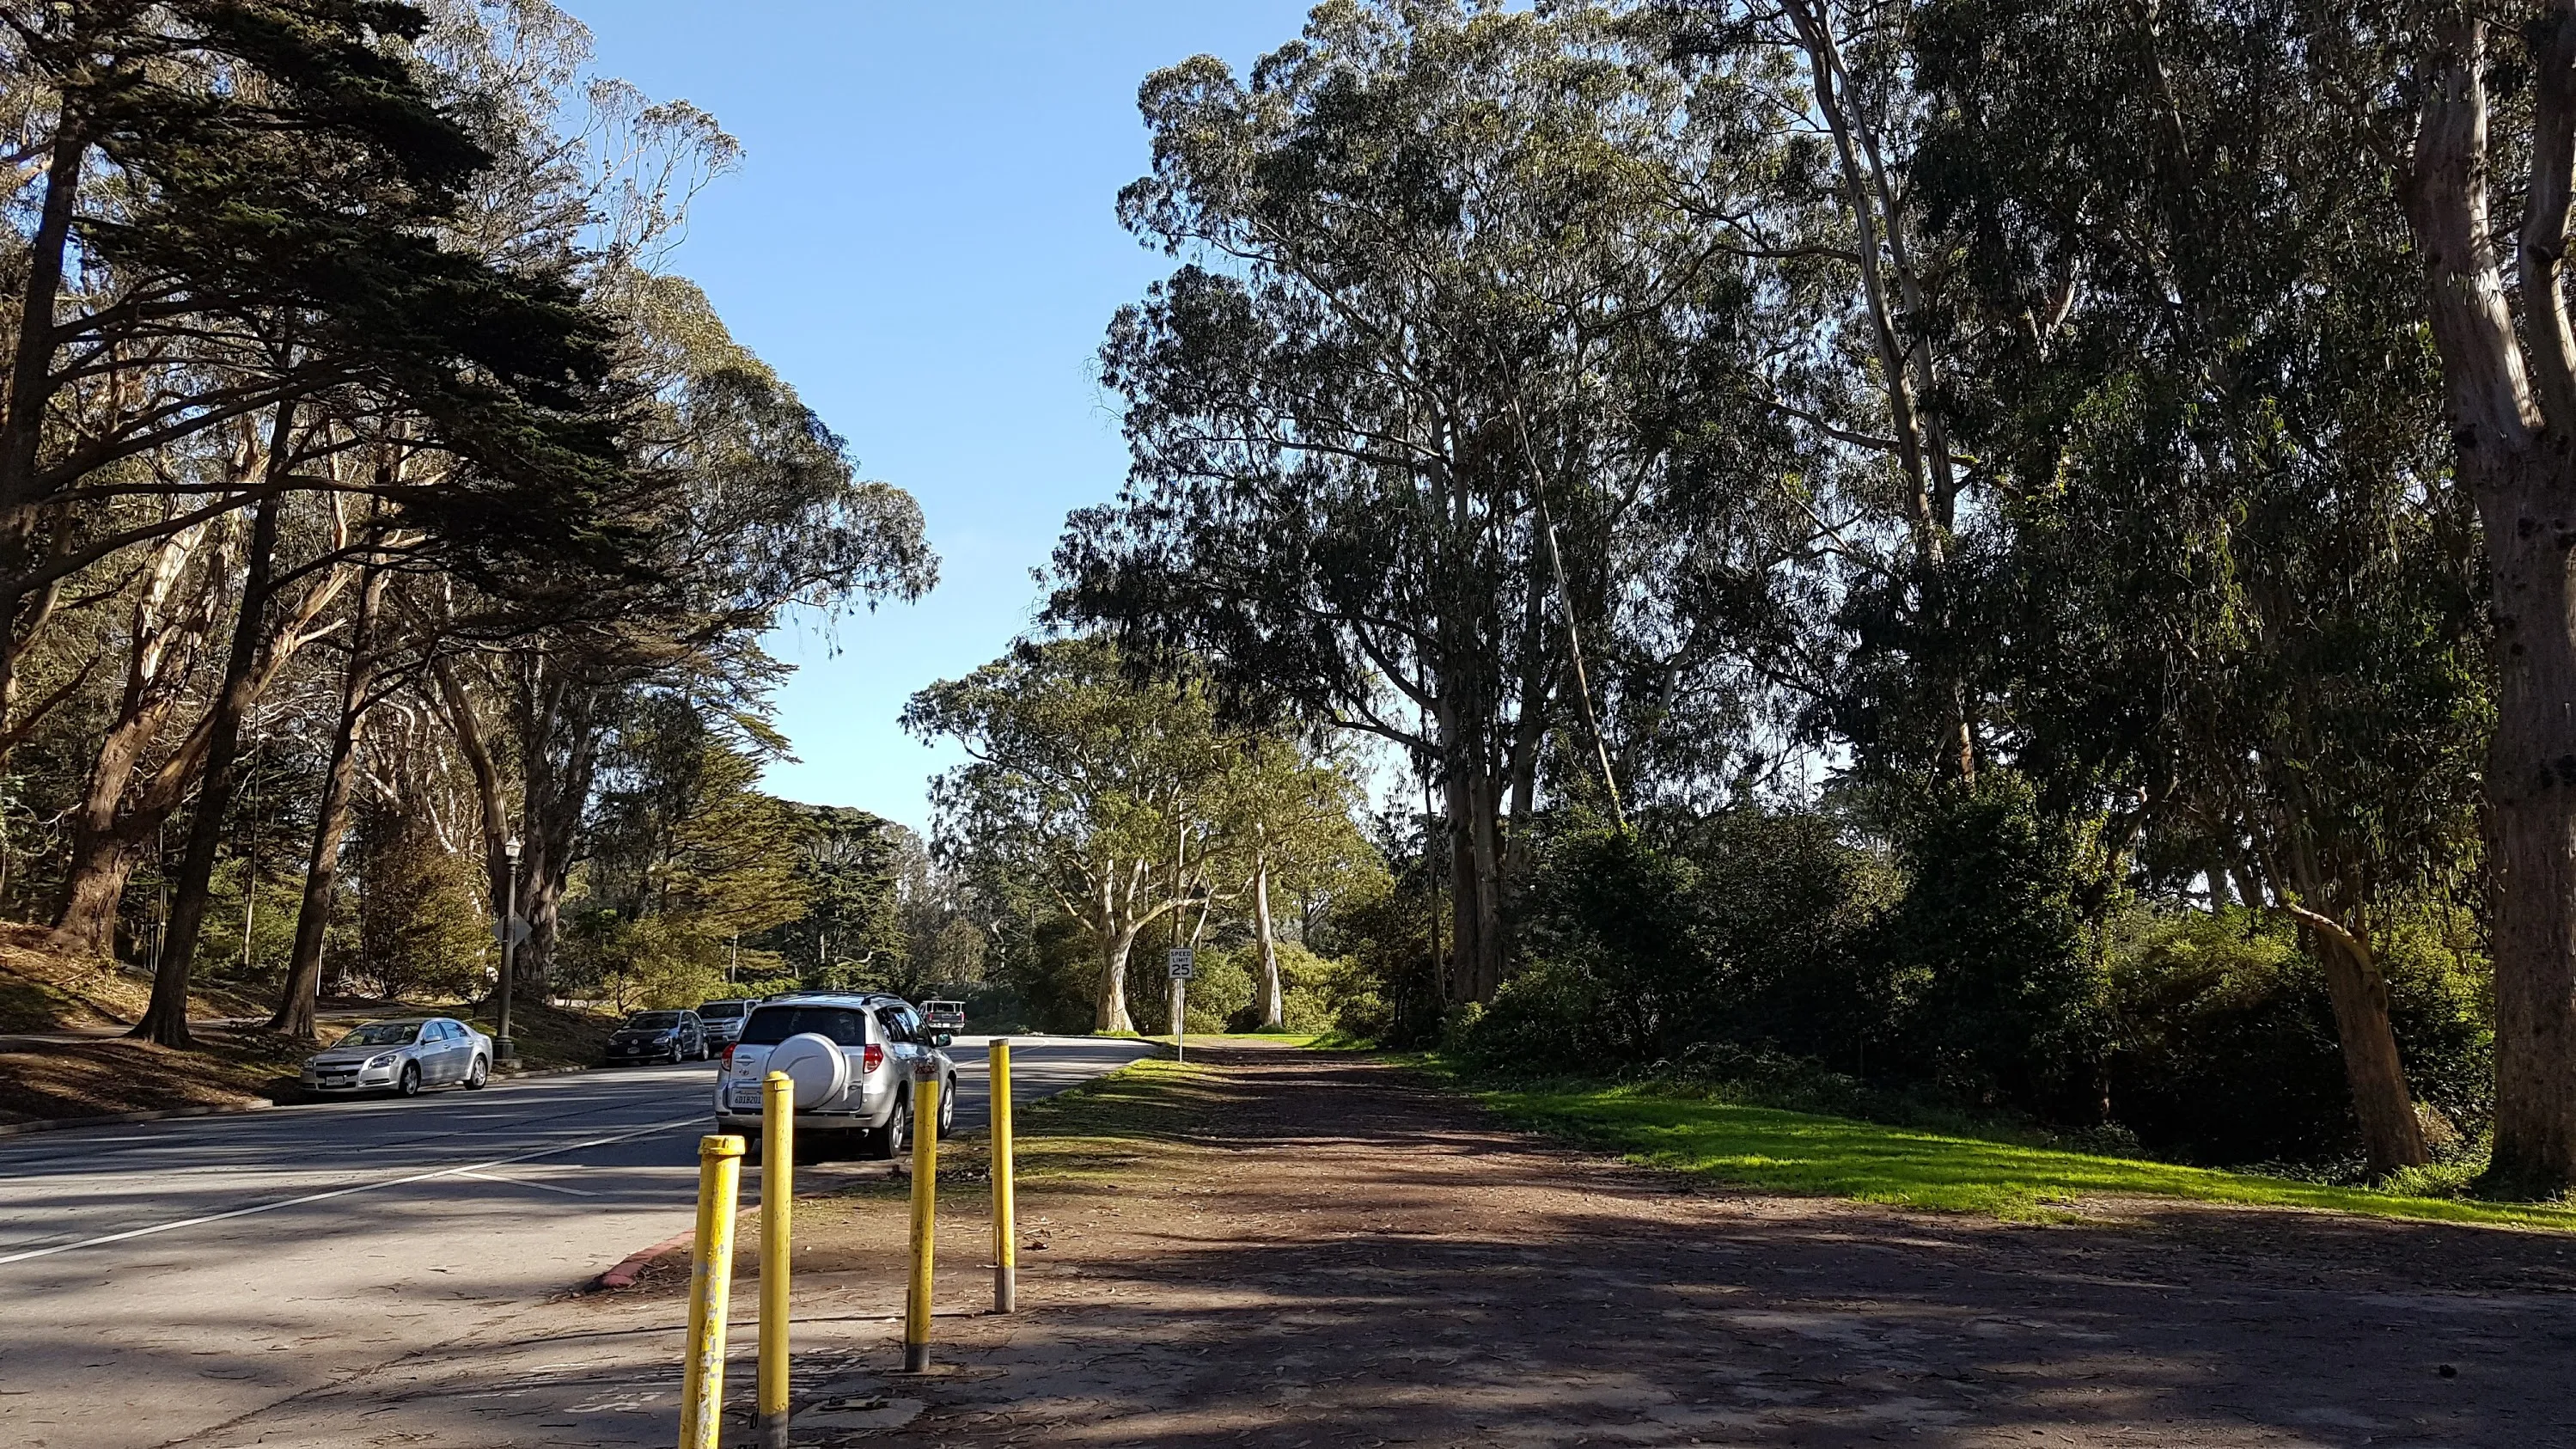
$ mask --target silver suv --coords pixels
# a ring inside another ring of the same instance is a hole
[[[855,1149],[863,1156],[893,1157],[909,1150],[912,1129],[911,1082],[916,1061],[933,1060],[941,1082],[939,1135],[946,1138],[955,1121],[955,1064],[943,1050],[951,1037],[931,1030],[912,1004],[883,994],[800,993],[763,1000],[747,1015],[738,1041],[726,1051],[714,1099],[718,1132],[743,1135],[756,1150],[761,1139],[762,1081],[774,1054],[803,1055],[811,1063],[816,1041],[788,1045],[799,1038],[821,1038],[842,1058],[835,1089],[809,1102],[815,1088],[802,1080],[796,1126],[801,1155],[809,1149],[816,1158]]]

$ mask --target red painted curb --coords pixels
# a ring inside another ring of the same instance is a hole
[[[673,1251],[687,1248],[694,1242],[694,1229],[633,1253],[597,1277],[592,1286],[597,1289],[618,1289],[631,1286],[651,1262]]]

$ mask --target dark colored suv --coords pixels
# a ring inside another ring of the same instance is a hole
[[[635,1013],[611,1035],[604,1057],[608,1065],[661,1061],[674,1064],[687,1060],[704,1060],[710,1055],[702,1022],[695,1012],[662,1010]]]

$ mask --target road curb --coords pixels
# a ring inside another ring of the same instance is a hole
[[[631,1254],[592,1280],[591,1288],[595,1290],[612,1290],[630,1287],[651,1263],[665,1255],[691,1246],[695,1236],[693,1229]]]
[[[275,1108],[277,1102],[260,1097],[238,1105],[211,1105],[183,1108],[147,1110],[58,1119],[46,1119],[14,1124],[0,1124],[0,1138],[80,1128],[135,1124],[189,1118],[242,1114]]]

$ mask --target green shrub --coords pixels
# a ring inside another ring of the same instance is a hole
[[[2271,912],[2233,908],[2215,914],[2199,910],[2139,911],[2115,920],[2111,935],[2111,995],[2119,1032],[2110,1072],[2111,1111],[2155,1150],[2197,1162],[2327,1165],[2358,1158],[2358,1135],[2323,968],[2305,951],[2296,925]],[[2436,1140],[2463,1154],[2488,1119],[2491,1075],[2483,961],[2460,950],[2443,929],[2447,919],[2417,911],[2384,932],[2378,955],[2389,984],[2392,1021],[2414,1093],[2433,1116]]]
[[[1884,1066],[1929,1081],[1966,1101],[2080,1125],[2100,1120],[2102,1056],[2109,1036],[2103,973],[2088,940],[2083,905],[2087,851],[2074,832],[2042,815],[2027,784],[2003,771],[1988,771],[1971,792],[1948,794],[1915,812],[1904,827],[1898,855],[1907,875],[1902,900],[1886,919],[1873,949],[1897,999]]]
[[[1472,1062],[1524,1071],[1601,1070],[1671,1059],[1701,1043],[1727,1042],[1856,1064],[1887,1015],[1892,985],[1862,949],[1887,895],[1886,872],[1870,853],[1843,842],[1829,817],[1746,806],[1701,819],[1658,822],[1639,832],[1581,828],[1542,842],[1519,920],[1523,960],[1486,1009],[1451,1027],[1452,1046]]]

